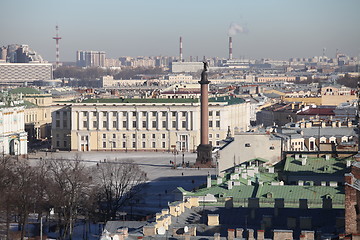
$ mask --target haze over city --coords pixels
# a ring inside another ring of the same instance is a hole
[[[108,57],[133,56],[178,55],[178,37],[183,36],[184,59],[190,56],[210,56],[226,57],[229,27],[235,24],[237,31],[230,32],[234,37],[234,58],[272,58],[285,60],[291,57],[308,57],[322,54],[325,47],[327,56],[334,56],[337,49],[347,55],[358,56],[360,49],[360,32],[357,26],[360,19],[360,1],[355,0],[343,1],[328,0],[310,1],[288,1],[284,0],[268,1],[167,1],[163,0],[153,1],[136,0],[132,1],[122,1],[108,0],[104,1],[86,0],[72,1],[68,0],[60,1],[39,0],[35,1],[13,0],[2,2],[2,12],[0,16],[1,44],[5,45],[13,43],[28,44],[48,61],[55,61],[55,55],[55,25],[59,24],[59,34],[62,38],[60,42],[60,60],[65,61],[74,61],[76,50],[98,50],[105,51]]]

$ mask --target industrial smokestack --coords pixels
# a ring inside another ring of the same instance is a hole
[[[180,37],[180,52],[179,61],[182,62],[183,60],[182,47],[182,37]]]
[[[231,60],[233,58],[232,53],[232,38],[230,35],[229,40],[229,60]]]

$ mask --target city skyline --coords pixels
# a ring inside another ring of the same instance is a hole
[[[87,1],[57,1],[39,0],[35,1],[15,0],[2,3],[3,9],[7,9],[0,17],[0,28],[2,35],[0,45],[16,44],[27,44],[48,61],[55,61],[55,42],[52,38],[56,35],[55,26],[59,24],[60,48],[60,61],[75,61],[76,50],[90,50],[105,51],[107,58],[116,58],[122,56],[179,56],[179,36],[183,37],[183,55],[186,60],[191,56],[228,57],[228,35],[233,35],[233,58],[271,58],[285,60],[292,57],[309,57],[322,55],[325,47],[327,56],[334,57],[337,49],[342,53],[352,56],[360,56],[360,32],[356,27],[360,17],[357,11],[360,7],[360,2],[355,0],[343,1],[309,1],[287,1],[283,0],[263,1],[181,1],[146,1],[142,0],[128,1],[107,0],[102,2],[93,0]],[[229,31],[230,26],[234,27]]]

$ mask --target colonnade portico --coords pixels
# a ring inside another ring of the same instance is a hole
[[[103,103],[100,98],[99,102],[93,103],[77,103],[65,104],[53,113],[52,129],[53,133],[53,148],[80,151],[168,151],[174,151],[174,144],[177,150],[188,151],[193,151],[195,146],[197,146],[200,139],[200,132],[198,120],[200,117],[200,105],[197,99],[191,99],[179,100],[175,103],[170,100],[161,100],[169,102],[161,103],[138,103],[124,102],[118,103],[120,99],[115,99],[113,104],[108,102]],[[209,107],[219,113],[221,108],[223,115],[216,117],[216,121],[224,122],[224,124],[216,124],[209,130],[213,137],[213,141],[218,143],[222,139],[226,137],[229,121],[227,120],[230,110],[235,110],[225,102],[220,102]],[[239,121],[233,120],[234,126],[229,126],[233,129]],[[64,121],[70,121],[65,127]],[[65,141],[71,142],[65,146]],[[68,140],[63,136],[68,135]],[[242,107],[247,108],[246,103]],[[152,99],[144,99],[150,101]]]

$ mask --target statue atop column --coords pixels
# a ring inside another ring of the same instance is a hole
[[[211,83],[208,80],[208,70],[209,68],[208,63],[207,61],[203,61],[204,66],[203,70],[201,74],[201,80],[198,82],[201,84],[206,84]]]

